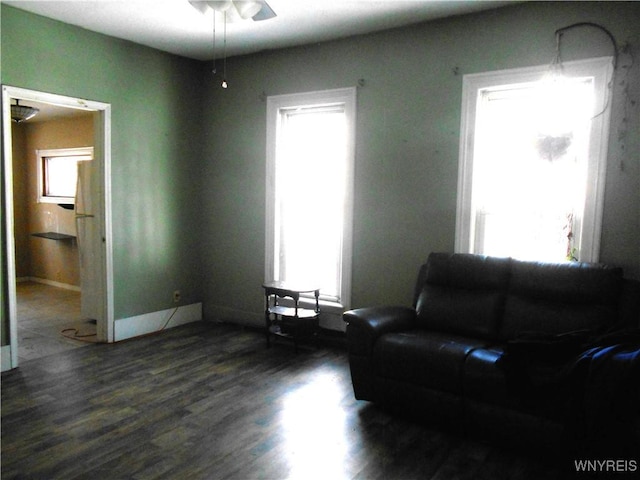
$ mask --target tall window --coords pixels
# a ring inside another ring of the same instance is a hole
[[[549,79],[545,76],[546,67],[464,76],[462,132],[456,239],[456,251],[534,260],[559,261],[566,260],[598,261],[608,129],[608,87],[611,75],[611,59],[607,58],[565,64],[562,78]]]
[[[322,300],[347,309],[350,302],[352,212],[353,208],[353,178],[355,127],[355,88],[269,97],[267,103],[267,225],[265,277],[267,281],[284,281],[300,285],[319,285]]]

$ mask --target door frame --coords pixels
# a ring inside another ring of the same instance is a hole
[[[104,251],[101,259],[103,275],[101,308],[103,317],[97,321],[97,341],[110,343],[114,341],[113,265],[111,209],[111,105],[106,103],[59,95],[11,86],[2,85],[2,127],[5,181],[4,188],[4,212],[6,235],[6,260],[9,333],[11,368],[16,368],[18,364],[17,305],[16,284],[13,191],[13,167],[10,105],[12,99],[48,103],[64,107],[97,112],[95,127],[94,161],[98,161],[101,193],[101,207],[97,213],[102,234]]]

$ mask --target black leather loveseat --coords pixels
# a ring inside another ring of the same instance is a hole
[[[616,435],[637,435],[640,404],[640,346],[638,332],[640,313],[640,283],[623,278],[621,269],[598,264],[576,263],[540,263],[467,254],[432,253],[420,270],[411,307],[385,306],[356,309],[345,313],[351,375],[356,398],[478,433],[545,443],[552,447],[557,440],[594,434],[603,440],[602,424]]]

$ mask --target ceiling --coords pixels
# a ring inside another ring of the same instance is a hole
[[[226,55],[231,56],[320,42],[388,29],[435,19],[500,7],[518,1],[476,0],[312,0],[266,0],[277,16],[260,22],[251,20],[226,22]],[[201,13],[186,0],[0,0],[4,4],[93,31],[185,57],[203,61],[213,59],[213,12]],[[29,123],[65,116],[84,115],[84,111],[29,101],[29,105],[39,108],[40,112]],[[225,27],[223,14],[216,12],[216,57],[225,53],[223,38]]]
[[[269,5],[278,15],[274,18],[262,21],[247,20],[226,23],[226,55],[230,56],[319,42],[387,29],[444,17],[500,7],[515,1],[448,0],[442,1],[420,0],[267,0]],[[80,0],[68,1],[0,0],[4,4],[90,30],[189,58],[207,61],[213,59],[213,13],[202,14],[186,0]],[[224,54],[223,37],[224,28],[223,14],[216,13],[216,56]]]

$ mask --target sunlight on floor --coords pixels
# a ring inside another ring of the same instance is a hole
[[[340,379],[328,373],[318,373],[309,382],[287,394],[285,398],[281,421],[285,438],[285,450],[289,465],[289,479],[339,479],[349,477],[343,469],[349,446],[347,439],[347,415],[340,405],[344,389],[340,383]]]

